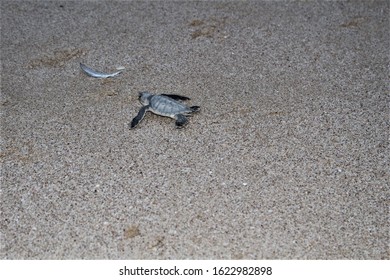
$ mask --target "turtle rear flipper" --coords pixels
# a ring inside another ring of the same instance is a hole
[[[177,114],[175,117],[176,120],[175,125],[176,123],[176,128],[181,128],[185,126],[188,122],[188,119],[182,114]]]
[[[191,112],[196,112],[200,111],[200,106],[192,106],[189,108],[193,111]]]
[[[149,107],[150,106],[145,106],[141,108],[136,117],[135,116],[131,122],[130,127],[130,129],[131,129],[138,125],[144,117]]]
[[[171,94],[161,94],[159,95],[165,96],[171,98],[175,100],[190,100],[190,98],[188,97],[183,96],[179,95]]]

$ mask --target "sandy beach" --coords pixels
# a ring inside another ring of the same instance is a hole
[[[390,129],[389,62],[389,1],[163,1],[1,1],[1,120],[0,259],[389,259],[389,133]],[[201,111],[193,115],[184,129],[176,129],[174,120],[149,113],[134,130],[127,127],[141,107],[137,94],[142,91],[182,95],[192,98],[185,104],[201,106]],[[80,71],[80,62],[100,71],[111,72],[126,68],[118,77],[97,80]]]

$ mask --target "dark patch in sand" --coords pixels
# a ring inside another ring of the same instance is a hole
[[[132,226],[128,227],[128,228],[124,230],[124,238],[127,239],[131,239],[137,236],[141,235],[140,231],[138,227],[139,226]]]
[[[204,24],[204,21],[196,19],[194,20],[190,23],[190,26],[199,26]]]
[[[362,17],[355,17],[350,20],[340,25],[340,27],[349,28],[357,27],[366,20]]]
[[[28,141],[24,143],[5,147],[5,149],[1,152],[0,153],[0,159],[7,158],[18,161],[24,163],[29,163],[33,161],[33,160],[37,158],[37,152],[32,142]]]
[[[82,49],[66,49],[64,50],[59,50],[55,51],[53,55],[46,55],[41,58],[34,59],[30,61],[27,67],[31,69],[42,67],[59,67],[64,66],[65,63],[71,59],[80,57],[86,54],[86,50]]]
[[[196,27],[198,28],[191,33],[191,38],[194,39],[201,37],[212,38],[216,36],[216,34],[220,33],[223,28],[224,28],[226,21],[226,17],[221,19],[211,18],[205,21],[197,19],[192,20],[189,25],[191,27]]]

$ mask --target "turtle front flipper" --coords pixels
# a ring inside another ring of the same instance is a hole
[[[132,129],[138,125],[144,117],[149,107],[150,106],[145,106],[141,108],[136,117],[134,117],[130,124],[130,129]]]
[[[188,97],[183,96],[179,95],[171,94],[161,94],[159,95],[165,96],[171,98],[175,100],[190,100],[190,98]]]
[[[175,125],[176,123],[176,128],[181,128],[185,126],[188,122],[188,119],[182,114],[177,114],[175,117],[176,120]]]

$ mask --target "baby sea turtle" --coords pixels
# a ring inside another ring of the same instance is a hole
[[[200,110],[200,106],[193,106],[189,107],[179,101],[185,100],[189,100],[190,98],[183,96],[170,94],[166,94],[154,95],[148,92],[139,92],[139,98],[140,102],[144,105],[140,110],[136,117],[132,121],[130,125],[131,129],[137,126],[144,117],[147,111],[150,111],[158,115],[172,118],[176,120],[176,127],[181,128],[188,123],[188,119],[185,117],[192,113]]]

